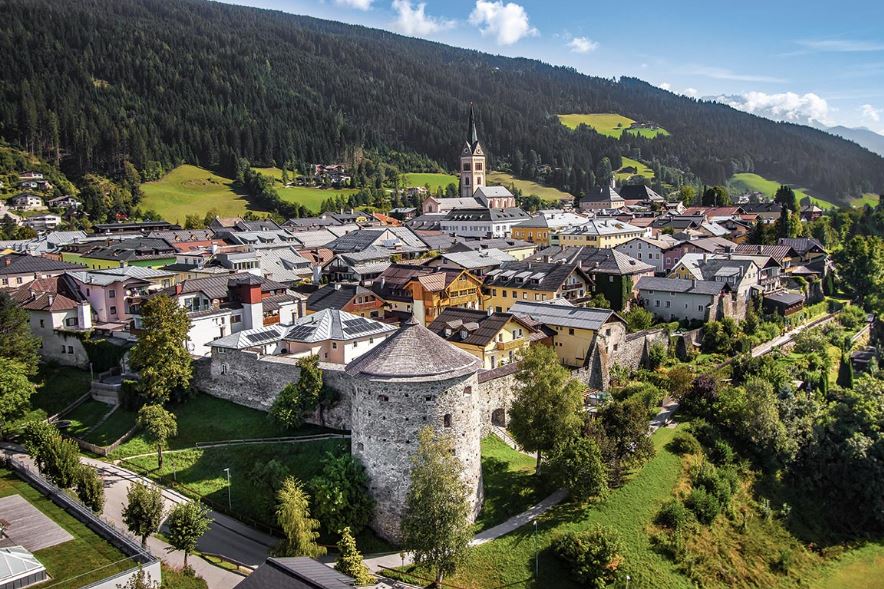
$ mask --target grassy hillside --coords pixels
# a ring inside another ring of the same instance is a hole
[[[648,166],[637,160],[623,156],[621,169],[616,172],[615,176],[618,181],[624,181],[634,175],[639,175],[648,178],[654,178],[655,174]],[[635,173],[622,171],[629,167],[637,169]]]
[[[453,184],[458,185],[459,181],[458,177],[452,174],[436,173],[407,173],[405,176],[407,186],[412,187],[421,187],[429,184],[430,191],[434,191],[438,188],[446,188],[448,184]]]
[[[770,197],[774,196],[781,183],[768,179],[756,174],[748,173],[739,173],[731,177],[728,184],[732,192],[746,191],[751,192],[760,192]],[[797,188],[793,188],[799,200],[809,197],[814,204],[824,209],[834,208],[838,206],[829,201],[809,194],[803,189]]]
[[[335,198],[340,195],[346,197],[356,192],[356,189],[331,189],[311,187],[293,187],[285,188],[277,186],[277,191],[280,197],[287,202],[300,203],[309,209],[314,213],[319,213],[322,202],[329,198]]]
[[[651,139],[660,136],[666,136],[670,133],[661,127],[654,126],[644,127],[637,129],[628,129],[636,120],[617,114],[608,113],[606,114],[559,114],[558,118],[562,124],[571,129],[576,129],[579,125],[584,124],[592,128],[602,135],[618,138],[625,132]]]
[[[502,172],[490,172],[487,176],[487,183],[490,185],[501,185],[509,188],[513,186],[521,190],[524,196],[535,195],[546,201],[557,204],[560,199],[574,199],[573,195],[566,193],[555,188],[543,185],[533,181],[528,180],[516,179],[510,174]]]
[[[166,221],[183,223],[187,214],[205,215],[210,209],[215,209],[221,217],[240,216],[250,209],[250,204],[243,193],[238,194],[233,180],[219,176],[206,169],[190,165],[183,165],[174,169],[159,180],[143,184],[144,197],[139,206],[144,210],[154,210]]]

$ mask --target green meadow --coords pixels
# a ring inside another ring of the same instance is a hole
[[[622,157],[622,167],[615,174],[617,181],[624,181],[634,175],[639,175],[648,178],[654,178],[655,174],[648,166],[637,160],[626,157]],[[626,168],[635,168],[636,172],[627,172],[623,170]]]
[[[234,181],[220,176],[206,169],[191,165],[183,165],[174,169],[159,180],[142,184],[144,198],[140,204],[141,210],[155,210],[165,221],[183,223],[187,214],[203,216],[210,210],[215,209],[221,217],[240,216],[250,209],[250,204],[245,195],[236,190]]]
[[[579,125],[584,124],[601,134],[619,139],[624,131],[651,139],[661,136],[666,136],[671,133],[660,127],[652,126],[633,129],[628,128],[637,121],[622,115],[613,113],[597,113],[593,114],[558,114],[559,122],[570,129],[576,129]]]
[[[739,173],[732,176],[728,182],[731,192],[747,191],[752,192],[760,192],[767,196],[772,197],[774,196],[781,183],[763,177],[757,174],[749,173]],[[807,193],[806,189],[797,188],[793,188],[800,202],[803,198],[810,198],[813,203],[823,209],[835,208],[837,206],[828,200],[813,196]]]
[[[452,174],[438,173],[404,173],[406,185],[409,187],[422,187],[428,185],[431,191],[435,192],[439,188],[444,189],[450,184],[458,185],[459,181],[458,177]]]
[[[553,187],[543,185],[533,181],[529,180],[516,179],[510,174],[502,172],[489,172],[487,175],[487,185],[501,185],[507,188],[515,187],[522,191],[523,196],[535,195],[550,203],[551,206],[558,206],[559,201],[563,199],[574,199],[572,195],[564,192]]]

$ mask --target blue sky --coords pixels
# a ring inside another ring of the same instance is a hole
[[[572,66],[584,73],[606,77],[635,76],[672,91],[691,96],[718,96],[735,107],[773,118],[832,125],[865,126],[884,135],[884,1],[799,2],[782,0],[727,2],[721,0],[604,2],[571,0],[341,0],[225,0],[231,2],[369,26],[497,54],[536,58],[551,63]]]

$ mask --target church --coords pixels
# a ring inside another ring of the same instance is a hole
[[[422,204],[422,213],[447,213],[456,209],[511,209],[516,207],[515,196],[503,186],[488,186],[486,182],[487,178],[486,156],[478,137],[473,107],[470,105],[467,137],[460,155],[459,178],[459,198],[438,198],[430,195]]]

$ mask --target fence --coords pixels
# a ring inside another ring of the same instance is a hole
[[[92,584],[88,587],[115,587],[117,583],[124,584],[130,575],[142,568],[148,571],[152,579],[158,582],[161,580],[159,559],[143,549],[139,541],[127,531],[119,529],[112,523],[102,518],[86,506],[46,479],[33,467],[26,462],[16,457],[11,450],[3,450],[3,456],[6,464],[31,486],[47,497],[66,512],[84,524],[91,530],[120,550],[138,565],[124,572],[115,574],[107,578]],[[111,580],[114,584],[108,585]]]
[[[62,432],[65,435],[76,442],[81,449],[95,454],[101,456],[105,457],[131,438],[138,431],[138,426],[135,425],[118,439],[108,446],[100,446],[86,441],[80,438],[72,436],[68,436]]]

